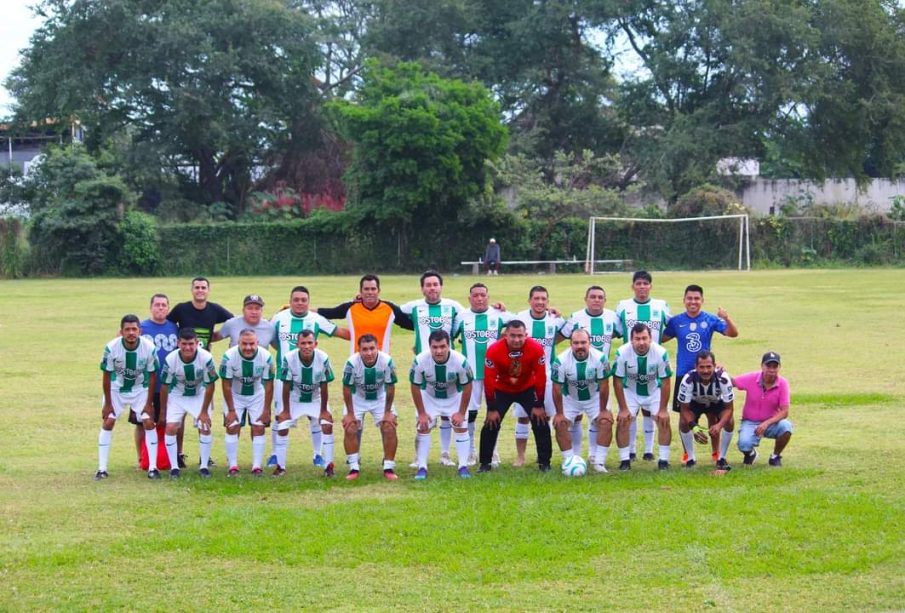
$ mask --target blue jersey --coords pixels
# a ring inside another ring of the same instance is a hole
[[[155,392],[159,392],[162,384],[161,373],[167,355],[177,347],[177,342],[178,326],[174,323],[168,320],[161,324],[155,323],[152,319],[148,319],[141,322],[141,336],[147,338],[155,345],[159,366],[156,388]]]
[[[712,335],[716,332],[725,334],[728,323],[713,314],[701,311],[694,319],[684,312],[669,319],[665,328],[665,334],[669,337],[675,338],[677,343],[676,374],[679,380],[687,373],[695,369],[696,354],[702,350],[711,350]]]

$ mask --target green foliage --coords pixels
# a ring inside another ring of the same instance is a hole
[[[24,220],[14,217],[0,217],[0,276],[7,278],[16,278],[25,276],[28,256],[28,247]]]
[[[119,232],[121,236],[121,249],[116,260],[116,269],[120,274],[141,275],[149,275],[158,271],[160,261],[156,219],[152,216],[139,211],[132,210],[127,212],[119,226]]]
[[[669,216],[677,218],[690,217],[717,216],[731,214],[737,214],[745,212],[744,208],[738,202],[738,198],[734,193],[710,184],[704,184],[691,190],[679,198],[675,205],[669,208]]]
[[[899,195],[892,197],[892,202],[891,209],[888,215],[890,219],[901,222],[905,221],[905,195]]]

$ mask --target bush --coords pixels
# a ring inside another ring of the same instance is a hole
[[[690,190],[682,196],[678,200],[669,210],[669,216],[675,218],[713,216],[743,213],[744,209],[738,202],[738,197],[732,192],[710,184],[704,184]]]
[[[28,247],[25,234],[25,225],[21,219],[13,217],[0,218],[0,276],[7,278],[17,278],[25,275],[28,256]]]
[[[121,254],[117,261],[118,272],[139,275],[148,275],[156,273],[160,262],[159,241],[157,234],[157,224],[154,217],[145,213],[133,210],[126,213],[119,227],[122,245]]]

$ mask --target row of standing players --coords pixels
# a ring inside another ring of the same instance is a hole
[[[107,344],[102,362],[104,398],[97,479],[105,479],[113,426],[124,413],[136,424],[136,444],[143,438],[148,450],[149,477],[157,478],[158,423],[166,424],[164,438],[172,478],[185,466],[180,437],[185,414],[191,414],[199,431],[201,475],[209,476],[214,380],[223,378],[225,442],[229,475],[238,474],[238,439],[242,426],[251,425],[253,474],[261,474],[266,430],[274,406],[271,459],[275,475],[285,474],[289,428],[307,416],[314,448],[314,463],[333,476],[333,419],[328,407],[328,383],[334,379],[328,356],[316,347],[319,333],[350,339],[353,354],[343,369],[344,444],[352,480],[360,473],[359,449],[365,412],[371,414],[384,442],[384,477],[396,479],[395,367],[388,353],[392,325],[415,330],[415,360],[409,379],[417,412],[415,478],[426,478],[431,430],[438,425],[441,433],[441,463],[453,465],[448,449],[455,435],[460,477],[468,477],[475,460],[475,424],[482,396],[486,397],[488,412],[482,432],[480,470],[489,471],[498,461],[495,446],[500,420],[515,401],[517,464],[524,464],[528,433],[534,429],[540,470],[550,469],[550,417],[565,463],[582,451],[582,416],[589,418],[589,461],[604,473],[614,422],[608,403],[610,374],[618,406],[616,435],[621,469],[628,469],[635,456],[636,414],[643,415],[646,460],[653,460],[654,424],[659,424],[659,468],[668,468],[671,431],[666,407],[672,372],[662,342],[675,337],[679,345],[675,408],[681,412],[679,423],[688,466],[696,464],[691,436],[700,416],[706,415],[718,468],[728,469],[725,457],[732,431],[732,379],[714,368],[715,358],[698,359],[715,332],[737,337],[737,328],[722,308],[716,316],[702,311],[703,289],[689,285],[684,296],[686,312],[671,318],[667,303],[650,297],[651,275],[641,270],[632,277],[633,298],[620,302],[615,312],[604,308],[607,296],[599,285],[587,288],[584,308],[566,320],[548,304],[548,291],[539,285],[529,291],[529,310],[511,315],[501,303],[491,305],[486,286],[478,282],[469,289],[469,309],[442,297],[443,276],[430,270],[420,277],[423,298],[399,306],[380,299],[379,277],[362,276],[357,299],[332,308],[310,309],[310,292],[301,285],[291,290],[289,305],[269,322],[262,318],[264,303],[258,295],[246,296],[241,317],[208,300],[210,281],[200,277],[192,280],[192,300],[170,309],[167,297],[157,293],[151,300],[151,318],[141,323],[133,315],[122,319],[121,336]],[[739,442],[747,463],[753,462],[760,436],[776,437],[775,464],[792,431],[788,419],[788,383],[778,375],[778,354],[751,381],[763,389],[765,379],[781,398],[775,412],[746,430],[744,414]],[[218,370],[207,347],[220,338],[231,339]],[[609,364],[610,343],[627,329],[630,337]],[[502,347],[500,365],[488,353],[493,342]],[[540,355],[535,365],[525,356],[536,342]],[[570,348],[554,357],[554,346],[569,338]],[[346,318],[349,328],[338,327],[329,320]],[[462,352],[453,351],[450,337],[459,339]],[[277,349],[276,363],[266,348],[270,345]],[[680,403],[681,389],[688,397]]]

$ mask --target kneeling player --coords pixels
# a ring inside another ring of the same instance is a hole
[[[607,380],[609,367],[605,354],[590,347],[590,333],[585,329],[577,329],[571,334],[570,348],[558,355],[552,364],[553,400],[556,410],[553,423],[564,464],[574,455],[573,438],[571,434],[572,427],[582,415],[587,415],[588,420],[596,425],[597,435],[595,455],[592,459],[596,472],[606,473],[605,460],[611,443],[613,419],[607,407],[609,388]]]
[[[257,335],[252,328],[241,330],[238,345],[231,348],[223,355],[220,368],[220,377],[223,381],[222,388],[224,399],[225,448],[229,466],[228,476],[238,476],[238,447],[241,428],[247,423],[251,425],[252,447],[252,474],[258,476],[263,474],[262,463],[266,441],[265,429],[269,425],[273,395],[274,368],[272,357],[267,350],[258,346]]]
[[[343,396],[346,412],[343,418],[344,436],[344,445],[350,470],[346,480],[356,480],[360,473],[360,440],[359,435],[365,415],[369,413],[381,432],[384,453],[383,470],[385,479],[393,481],[398,479],[395,469],[395,456],[398,444],[396,411],[393,404],[397,379],[394,364],[389,354],[378,350],[376,336],[366,333],[358,339],[358,350],[345,364],[343,376]]]
[[[153,418],[154,412],[148,391],[156,385],[157,356],[155,344],[140,336],[140,321],[137,316],[129,314],[121,319],[121,335],[106,344],[99,368],[103,371],[102,382],[103,391],[102,426],[98,439],[98,469],[94,478],[100,481],[108,476],[108,463],[112,432],[116,422],[127,408],[144,427],[149,456],[148,479],[160,478],[156,465],[158,441],[156,426]]]
[[[208,468],[212,442],[210,409],[214,393],[215,381],[219,379],[212,355],[200,347],[197,335],[193,328],[180,328],[178,335],[177,350],[167,355],[161,377],[163,385],[160,392],[161,417],[166,422],[165,439],[166,450],[171,467],[170,478],[177,479],[180,475],[177,459],[177,436],[186,414],[192,415],[195,427],[199,430],[200,456],[200,474],[204,479],[211,476]]]
[[[411,393],[417,412],[417,457],[418,469],[415,479],[427,479],[427,464],[431,441],[431,432],[439,418],[447,419],[452,423],[458,460],[458,476],[469,479],[471,475],[467,467],[470,444],[467,422],[467,412],[471,396],[473,375],[464,355],[450,349],[450,337],[444,330],[434,330],[429,336],[428,341],[430,349],[416,356],[410,373]]]
[[[685,466],[689,468],[696,466],[696,458],[692,428],[696,426],[700,417],[705,414],[710,424],[709,431],[711,439],[720,441],[717,470],[730,470],[726,457],[734,429],[733,411],[734,407],[734,395],[731,379],[728,374],[721,370],[716,370],[714,353],[705,349],[696,354],[695,369],[684,376],[680,382],[677,397],[680,409],[679,432],[688,455]]]
[[[282,412],[276,416],[277,425],[273,428],[278,434],[275,440],[274,450],[277,458],[277,466],[274,471],[274,476],[282,476],[286,471],[286,462],[289,440],[289,428],[304,416],[311,422],[319,422],[322,438],[323,459],[325,464],[324,477],[334,476],[334,453],[333,418],[328,406],[328,383],[334,381],[334,374],[327,354],[317,348],[314,331],[306,329],[298,333],[297,348],[284,356],[279,377],[282,382]]]
[[[617,442],[620,458],[620,470],[631,469],[630,432],[639,412],[649,412],[655,419],[658,433],[659,447],[658,469],[668,469],[671,438],[670,420],[667,405],[670,394],[670,378],[672,374],[666,350],[651,340],[650,330],[645,323],[637,323],[630,329],[630,342],[620,347],[616,354],[613,372],[613,385],[619,408],[617,419]]]

